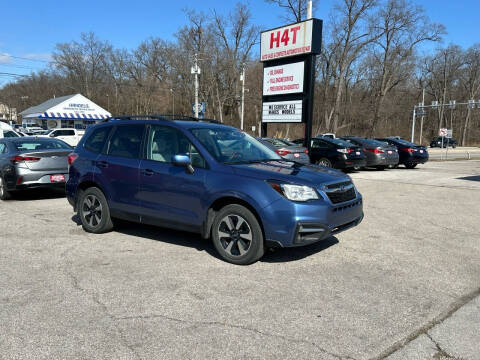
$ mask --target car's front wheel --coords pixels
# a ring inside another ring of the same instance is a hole
[[[409,163],[405,164],[405,167],[408,169],[412,169],[416,167],[418,165],[415,163]]]
[[[85,231],[95,233],[102,233],[107,232],[113,229],[113,224],[110,215],[109,207],[105,197],[101,190],[95,187],[90,187],[82,192],[79,197],[78,208],[78,213],[83,227]]]
[[[233,204],[224,207],[216,214],[212,228],[212,238],[215,248],[223,259],[231,263],[241,265],[246,265],[255,262],[261,258],[265,251],[264,240],[262,230],[258,221],[251,211],[241,205]]]

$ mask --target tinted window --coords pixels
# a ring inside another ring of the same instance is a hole
[[[315,139],[313,139],[312,142],[312,148],[325,149],[329,147],[329,144],[321,140]]]
[[[7,149],[5,144],[4,143],[0,143],[0,154],[6,153],[8,151],[6,151]]]
[[[108,155],[129,158],[139,158],[144,128],[144,125],[121,125],[116,127],[115,131],[110,141]]]
[[[199,168],[205,168],[205,160],[194,146],[183,133],[176,129],[166,126],[159,126],[155,125],[151,127],[148,139],[147,148],[147,159],[162,162],[171,163],[173,155],[186,155],[190,157],[192,166]]]
[[[12,142],[18,151],[44,150],[51,150],[55,149],[62,150],[69,150],[73,149],[72,147],[62,141],[54,139],[35,139],[31,140],[25,140]]]
[[[94,130],[86,140],[84,146],[84,148],[88,150],[89,151],[96,153],[100,153],[103,148],[106,141],[109,133],[111,129],[111,127],[101,127],[99,128]]]
[[[334,138],[336,139],[330,138],[329,137],[327,142],[326,140],[326,142],[335,144],[341,146],[345,147],[349,147],[352,145],[346,141],[340,139]]]

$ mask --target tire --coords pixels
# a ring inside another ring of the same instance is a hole
[[[381,171],[386,169],[388,167],[384,165],[379,165],[381,166],[376,166],[377,171],[378,170],[382,170]]]
[[[90,187],[81,193],[78,200],[77,211],[82,224],[82,226],[85,231],[98,234],[107,232],[113,230],[113,223],[111,219],[108,204],[104,195],[101,190],[95,187]]]
[[[331,161],[327,158],[321,158],[314,163],[317,165],[318,165],[331,168],[332,166],[332,165]]]
[[[255,216],[246,208],[240,205],[233,204],[223,207],[216,215],[212,227],[212,239],[215,247],[220,256],[228,262],[239,265],[247,265],[255,262],[263,256],[265,251],[264,239],[262,230]]]
[[[418,165],[415,163],[409,163],[405,164],[405,167],[408,169],[412,169],[416,167]]]
[[[0,177],[0,200],[7,200],[11,199],[11,194],[6,188],[6,184],[1,175]]]

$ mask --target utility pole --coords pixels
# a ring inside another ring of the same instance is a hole
[[[194,114],[195,112],[195,118],[199,119],[198,118],[199,111],[198,106],[199,105],[198,100],[198,91],[199,87],[198,76],[201,72],[201,71],[198,65],[198,55],[199,54],[195,53],[194,58],[194,65],[191,70],[191,73],[195,75],[195,103],[194,107],[195,109]]]
[[[419,143],[421,146],[422,142],[423,130],[424,116],[422,112],[421,122],[420,131]],[[422,106],[424,106],[425,102],[425,88],[423,88],[422,97]]]
[[[176,114],[175,113],[175,109],[174,96],[174,91],[171,87],[170,91],[172,95],[172,115]]]
[[[245,64],[242,64],[242,72],[240,76],[240,81],[242,82],[241,101],[241,120],[240,129],[243,130],[244,128],[244,107],[245,87]]]

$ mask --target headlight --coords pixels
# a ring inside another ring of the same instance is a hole
[[[288,199],[292,201],[302,201],[302,202],[310,200],[315,200],[320,198],[314,188],[302,185],[285,184],[281,184],[273,182],[269,182],[269,185],[275,190]]]

